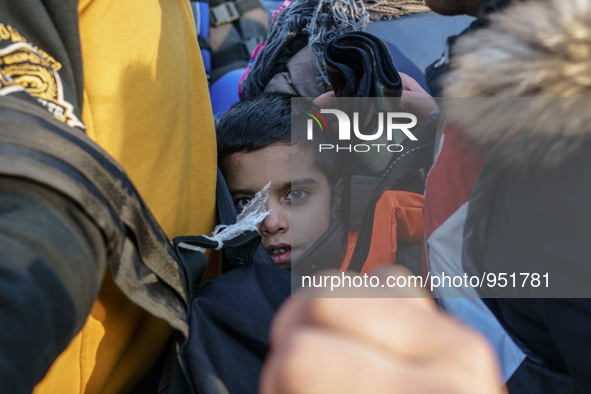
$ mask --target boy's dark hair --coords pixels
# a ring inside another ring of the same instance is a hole
[[[264,93],[234,104],[217,122],[216,127],[218,158],[219,164],[228,155],[239,152],[250,152],[261,149],[274,143],[283,142],[287,144],[291,144],[291,98],[296,96],[284,93]]]
[[[311,150],[314,161],[315,167],[327,177],[328,181],[332,186],[340,178],[347,178],[347,170],[346,155],[336,153],[332,151],[318,152],[318,143],[336,144],[336,136],[332,139],[332,133],[318,131],[314,133],[315,141],[308,141],[306,137],[307,117],[303,115],[310,109],[319,110],[310,100],[290,100],[301,96],[287,93],[263,93],[241,101],[233,106],[218,120],[216,125],[218,158],[218,164],[223,172],[223,160],[229,155],[240,152],[250,152],[258,150],[275,143],[294,144],[306,150]],[[292,115],[294,124],[292,128]],[[296,134],[292,135],[292,129]]]

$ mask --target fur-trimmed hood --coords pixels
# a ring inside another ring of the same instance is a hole
[[[555,167],[580,149],[586,141],[591,141],[591,0],[531,0],[513,5],[490,17],[490,27],[462,36],[454,47],[450,71],[443,82],[445,97],[465,97],[461,99],[450,99],[446,104],[448,120],[458,124],[469,139],[487,148],[508,163],[550,167]]]

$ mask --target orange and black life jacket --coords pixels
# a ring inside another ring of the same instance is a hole
[[[424,196],[416,193],[398,190],[388,190],[382,194],[375,208],[372,237],[367,258],[360,272],[361,274],[369,272],[382,265],[394,264],[397,260],[397,253],[400,246],[410,244],[418,246],[418,254],[414,254],[420,262],[420,246],[423,242],[424,236],[424,219],[423,214]],[[358,237],[359,229],[349,233],[346,254],[339,270],[344,271],[349,267]]]

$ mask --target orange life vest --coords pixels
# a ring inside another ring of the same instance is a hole
[[[421,245],[424,239],[424,218],[423,214],[424,196],[413,192],[394,190],[389,190],[384,192],[376,204],[371,243],[369,253],[362,270],[361,274],[369,272],[382,265],[394,264],[396,259],[396,253],[398,246],[398,240]],[[349,233],[346,254],[340,270],[345,271],[349,265],[357,241],[358,231]]]

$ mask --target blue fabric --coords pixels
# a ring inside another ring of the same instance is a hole
[[[428,90],[425,78],[424,69],[441,56],[446,43],[446,39],[450,36],[458,34],[468,27],[475,18],[464,15],[450,17],[431,13],[424,13],[405,16],[385,21],[376,21],[369,24],[366,31],[375,35],[384,41],[390,50],[395,66],[399,72],[407,74],[416,80],[424,89]]]
[[[239,101],[238,90],[238,83],[245,69],[241,68],[229,72],[212,84],[209,89],[212,106],[213,114],[216,119],[222,116],[228,109],[231,106]]]
[[[200,23],[199,24],[197,34],[204,38],[209,38],[209,3],[205,2],[199,2],[199,9],[200,13],[199,18]]]
[[[201,52],[202,58],[204,65],[205,71],[208,76],[211,74],[211,54],[209,50],[203,50],[202,48]]]
[[[209,40],[210,31],[209,28],[209,4],[206,2],[198,2],[193,8],[196,25],[197,32],[198,36],[206,40]],[[211,75],[211,54],[209,49],[202,48],[201,53],[204,65],[205,70],[207,75]]]

